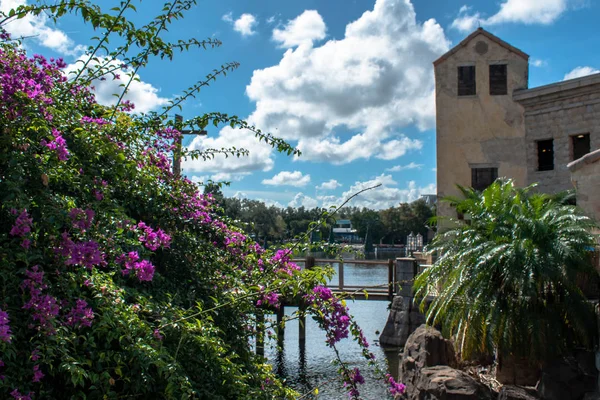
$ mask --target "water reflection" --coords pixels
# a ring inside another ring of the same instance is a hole
[[[276,340],[270,340],[265,353],[266,357],[272,362],[278,375],[290,385],[302,393],[307,393],[319,386],[318,400],[348,399],[344,389],[337,378],[337,367],[331,363],[336,354],[325,344],[325,335],[311,318],[306,319],[306,343],[303,347],[299,340],[299,323],[296,318],[286,323],[283,349],[277,349]],[[397,377],[398,365],[398,349],[384,351],[378,344],[379,332],[383,330],[387,319],[389,301],[347,301],[350,311],[362,328],[371,346],[371,349],[383,367],[388,359],[391,373]],[[339,343],[338,349],[343,360],[349,363],[351,367],[359,367],[367,383],[361,386],[361,396],[366,399],[391,399],[384,383],[375,379],[373,370],[364,359],[359,346],[348,338]],[[349,285],[362,285],[369,286],[387,283],[387,266],[356,264],[345,264],[344,282]],[[286,307],[285,312],[286,316],[292,316],[297,309],[293,307]],[[332,279],[331,284],[337,284],[337,275]]]

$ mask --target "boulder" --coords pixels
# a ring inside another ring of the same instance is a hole
[[[406,392],[408,400],[492,400],[492,393],[489,388],[462,371],[454,369],[448,366],[434,366],[436,367],[423,368],[420,372],[418,380],[414,390]]]
[[[582,400],[589,393],[593,393],[597,390],[598,374],[595,365],[595,354],[591,352],[581,351],[577,351],[573,355],[558,359],[545,365],[542,369],[541,377],[537,385],[537,390],[540,397],[545,400]]]
[[[510,355],[507,356],[499,356],[496,371],[496,380],[502,384],[524,386],[535,386],[540,377],[540,363],[531,362],[527,359]]]
[[[392,303],[386,324],[379,338],[380,345],[383,347],[399,347],[404,346],[410,334],[419,326],[425,323],[425,316],[419,310],[417,305],[413,304],[414,298],[409,296],[396,296]]]
[[[535,400],[539,399],[535,390],[530,389],[518,386],[510,385],[505,385],[501,387],[498,396],[497,400]]]
[[[452,342],[444,338],[439,331],[432,327],[421,325],[411,334],[406,342],[400,362],[399,373],[399,378],[407,387],[407,391],[411,391],[416,384],[423,368],[432,367],[441,365],[453,367],[457,365],[457,360]]]

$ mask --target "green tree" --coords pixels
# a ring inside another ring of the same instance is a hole
[[[566,203],[567,195],[552,196],[533,192],[532,187],[516,188],[512,180],[498,180],[481,193],[473,190],[460,187],[465,199],[448,199],[468,221],[464,222],[453,220],[452,225],[446,232],[438,234],[429,247],[440,256],[435,264],[418,277],[415,283],[416,294],[424,299],[428,293],[440,291],[427,311],[428,323],[441,323],[447,335],[455,336],[463,356],[496,350],[501,355],[525,356],[530,360],[541,360],[564,351],[575,342],[590,346],[597,332],[593,308],[576,284],[577,277],[583,274],[596,275],[589,259],[589,249],[597,241],[591,231],[595,224],[575,207]]]
[[[379,242],[385,233],[385,229],[381,219],[380,213],[377,211],[365,208],[353,214],[351,220],[353,228],[357,230],[357,233],[360,237],[365,238],[368,230],[373,242]]]

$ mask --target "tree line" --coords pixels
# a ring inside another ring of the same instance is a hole
[[[426,239],[429,230],[433,228],[430,223],[431,218],[435,216],[436,211],[435,206],[429,205],[423,198],[410,203],[399,203],[397,206],[381,210],[376,210],[363,207],[343,207],[332,217],[327,220],[327,224],[317,231],[316,240],[328,240],[331,234],[331,230],[339,219],[350,220],[358,236],[364,240],[368,230],[371,239],[374,243],[389,244],[406,244],[406,238],[412,231],[416,236],[419,232]],[[282,208],[274,206],[269,206],[260,200],[242,199],[231,197],[225,197],[217,184],[207,184],[204,189],[204,193],[210,193],[221,208],[223,215],[246,224],[246,231],[253,234],[257,241],[286,241],[303,234],[308,231],[310,223],[319,219],[325,208],[314,207],[310,209],[303,206],[297,208],[291,207]]]

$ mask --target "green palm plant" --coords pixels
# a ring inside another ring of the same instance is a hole
[[[445,334],[455,337],[461,354],[465,357],[475,354],[491,354],[495,349],[501,355],[513,355],[539,361],[562,352],[574,343],[590,345],[594,342],[597,331],[594,310],[576,283],[581,274],[597,277],[590,260],[590,248],[598,243],[592,230],[596,225],[592,220],[581,213],[577,207],[567,204],[572,195],[568,193],[553,196],[534,192],[532,187],[516,188],[512,180],[498,180],[482,192],[467,188],[459,187],[465,198],[446,198],[468,221],[451,220],[449,229],[437,235],[429,247],[440,256],[435,263],[415,280],[415,292],[423,308],[427,294],[438,291],[426,314],[429,324],[441,324]]]

